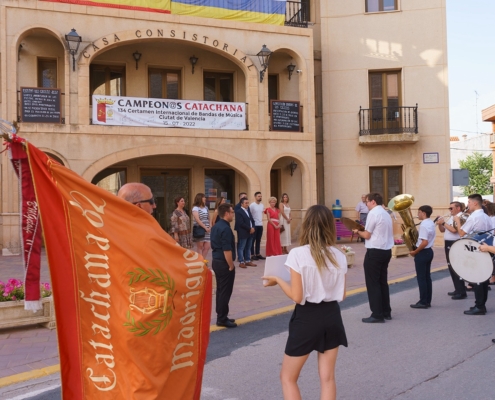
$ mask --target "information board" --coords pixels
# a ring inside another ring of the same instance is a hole
[[[271,116],[271,131],[282,131],[299,132],[301,131],[300,114],[300,102],[296,101],[291,101],[271,100],[270,104]]]
[[[21,118],[22,122],[44,123],[52,123],[61,124],[61,100],[60,102],[61,93],[61,89],[43,88],[21,87]]]

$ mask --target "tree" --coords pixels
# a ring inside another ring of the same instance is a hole
[[[483,195],[492,194],[493,192],[493,187],[489,180],[492,175],[493,167],[493,162],[492,155],[485,156],[480,153],[475,152],[471,155],[467,156],[465,160],[460,160],[459,162],[460,168],[469,170],[469,186],[462,186],[464,195],[468,196],[475,193]]]

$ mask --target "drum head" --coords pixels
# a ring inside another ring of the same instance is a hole
[[[479,249],[480,243],[472,239],[460,239],[454,243],[451,247],[449,255],[451,265],[453,269],[459,277],[468,282],[473,283],[480,283],[489,279],[492,273],[493,269],[492,259],[490,253],[486,252],[480,252]]]

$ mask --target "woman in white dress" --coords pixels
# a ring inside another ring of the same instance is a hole
[[[281,201],[279,205],[280,213],[280,226],[284,227],[284,231],[280,235],[282,250],[283,254],[288,254],[288,248],[291,244],[291,234],[290,223],[292,219],[291,214],[291,209],[289,203],[289,197],[287,193],[283,193],[282,196]]]

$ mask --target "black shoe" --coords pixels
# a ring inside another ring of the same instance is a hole
[[[219,321],[216,322],[216,325],[219,326],[229,328],[233,328],[237,327],[237,324],[235,322],[231,322],[228,318],[227,320],[223,322]]]
[[[457,292],[455,291],[451,292],[448,292],[448,296],[453,296],[457,294]]]
[[[232,319],[228,318],[229,321],[233,323],[235,322],[235,319]]]
[[[251,261],[256,260],[258,260],[258,257],[256,256],[251,256],[250,259],[251,257]]]
[[[451,297],[454,300],[466,299],[467,297],[467,295],[456,294]]]
[[[477,307],[473,307],[475,308],[470,308],[469,310],[465,311],[464,312],[465,315],[484,315],[486,314],[486,310],[481,309]]]
[[[256,255],[257,259],[260,260],[265,260],[266,258],[261,255]]]
[[[423,304],[419,302],[415,303],[417,304],[411,304],[410,306],[411,308],[420,309],[425,309],[429,308],[427,304]],[[431,305],[430,306],[431,308]]]
[[[385,315],[384,318],[386,320],[392,320],[392,319],[391,315]]]
[[[431,303],[428,303],[427,306],[429,308],[431,308]]]
[[[384,323],[385,321],[384,319],[380,319],[376,318],[369,316],[371,317],[366,318],[362,318],[362,322],[367,323]]]

